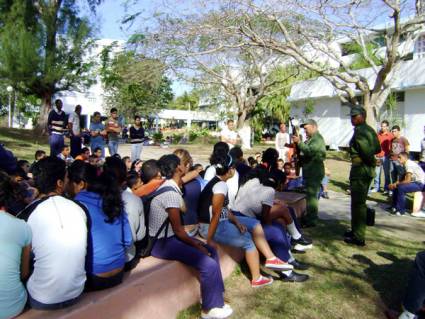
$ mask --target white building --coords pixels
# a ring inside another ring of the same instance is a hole
[[[309,103],[313,103],[313,112],[307,116],[314,119],[318,122],[320,132],[324,138],[327,145],[331,146],[333,145],[342,147],[347,146],[353,133],[353,129],[350,120],[349,111],[349,107],[343,105],[340,100],[335,89],[327,79],[320,77],[318,78],[297,83],[292,87],[289,99],[293,104],[292,115],[297,118],[306,118],[303,114],[304,107]],[[392,85],[392,91],[397,93],[397,107],[395,111],[404,136],[408,138],[411,146],[410,150],[416,152],[420,151],[420,141],[424,137],[425,115],[425,59],[421,58],[425,49],[425,37],[422,36],[416,46],[416,50],[420,46],[422,51],[418,52],[416,59],[402,62],[400,68],[395,76],[395,80]],[[359,70],[360,73],[368,78],[371,84],[374,82],[376,75],[372,69],[367,69]],[[381,121],[389,116],[387,111],[380,115]],[[394,124],[390,122],[390,127]]]

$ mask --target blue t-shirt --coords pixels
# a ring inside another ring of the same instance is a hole
[[[20,278],[22,249],[31,243],[32,236],[30,227],[22,220],[18,219],[7,213],[1,211],[0,214],[0,298],[0,318],[10,318],[15,316],[22,312],[27,300],[27,292]]]
[[[91,145],[102,145],[106,142],[104,142],[104,138],[101,136],[100,135],[93,137],[92,135],[90,141]],[[101,122],[97,123],[93,123],[93,121],[90,125],[89,130],[92,131],[102,131],[106,128],[105,127]]]
[[[102,198],[98,193],[83,191],[78,193],[75,199],[87,207],[90,217],[89,223],[90,227],[87,251],[86,271],[90,274],[98,274],[108,272],[123,267],[126,261],[126,249],[130,247],[132,243],[132,235],[126,212],[116,219],[111,223],[105,222],[108,218],[104,213],[102,209]]]

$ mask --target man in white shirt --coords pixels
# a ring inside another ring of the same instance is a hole
[[[55,157],[48,157],[39,161],[37,173],[34,177],[36,185],[41,195],[41,199],[29,205],[29,209],[25,209],[18,217],[26,220],[31,229],[33,235],[32,244],[32,251],[35,257],[34,270],[27,283],[30,304],[32,308],[47,310],[64,308],[75,303],[83,291],[86,279],[85,264],[85,259],[87,247],[87,217],[82,207],[76,203],[62,196],[65,188],[65,177],[66,173],[65,162]]]
[[[287,129],[285,123],[281,123],[279,127],[279,131],[276,135],[275,142],[275,147],[276,149],[279,153],[279,158],[283,160],[285,163],[289,161],[288,157],[288,153],[289,149],[287,146],[290,142],[290,138],[288,132],[287,134]]]
[[[81,105],[77,105],[74,112],[69,115],[68,122],[68,128],[70,133],[70,137],[71,155],[74,158],[78,156],[81,152],[81,133],[80,116],[82,111],[82,107]]]
[[[220,135],[221,137],[221,141],[227,143],[230,149],[234,147],[238,142],[239,138],[238,134],[234,129],[234,121],[232,120],[228,120],[227,122],[227,126],[222,130]]]
[[[398,156],[399,163],[404,167],[406,173],[404,179],[401,181],[397,181],[394,183],[389,185],[389,189],[393,191],[391,213],[399,216],[405,214],[405,201],[406,193],[417,192],[419,191],[422,192],[424,188],[425,180],[425,174],[421,167],[416,163],[408,158],[408,153],[402,151]]]

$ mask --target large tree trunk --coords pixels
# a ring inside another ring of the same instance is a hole
[[[48,133],[47,126],[47,122],[49,113],[52,109],[52,105],[51,101],[52,101],[53,94],[49,93],[46,92],[42,99],[42,104],[40,108],[40,112],[37,125],[36,126],[34,130],[38,134],[44,135]]]

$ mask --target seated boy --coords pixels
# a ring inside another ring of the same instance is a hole
[[[407,193],[423,191],[425,182],[425,173],[419,165],[413,161],[409,159],[408,153],[403,152],[398,155],[399,163],[402,165],[406,172],[403,180],[393,183],[389,185],[389,189],[393,191],[392,200],[392,204],[391,213],[400,216],[405,214],[405,198]]]
[[[296,175],[295,169],[293,168],[291,163],[287,162],[288,163],[285,163],[283,167],[286,178],[285,182],[283,186],[283,190],[289,191],[297,189],[303,187],[303,181],[302,177]]]
[[[60,159],[64,161],[68,167],[74,160],[70,154],[70,146],[65,144],[62,148],[60,153],[56,156]]]

